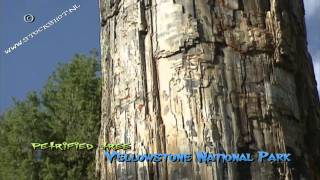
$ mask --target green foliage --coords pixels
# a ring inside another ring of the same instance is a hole
[[[83,142],[96,145],[98,138],[98,132],[100,128],[100,101],[101,97],[100,68],[96,55],[93,54],[89,56],[81,55],[75,55],[70,64],[61,64],[49,78],[47,83],[39,94],[33,92],[28,94],[27,98],[22,101],[15,101],[14,105],[0,117],[0,179],[94,179],[94,168],[95,151],[55,151],[45,150],[40,152],[32,149],[31,143],[34,142],[44,143],[53,141],[58,143],[67,142]]]

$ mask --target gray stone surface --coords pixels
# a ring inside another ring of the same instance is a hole
[[[102,151],[97,151],[97,176],[102,179],[245,179],[320,179],[320,107],[312,65],[307,47],[302,0],[153,0],[100,0],[103,89],[101,129],[99,143],[132,143],[132,149],[128,152],[143,153],[190,153],[201,151],[234,153],[239,152],[255,152],[259,150],[274,152],[288,152],[294,155],[293,163],[273,164],[269,163],[233,164],[214,163],[209,165],[201,164],[195,162],[185,165],[169,163],[150,164],[146,163],[131,164],[115,163],[111,164],[106,162]]]

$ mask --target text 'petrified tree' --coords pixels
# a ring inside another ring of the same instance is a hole
[[[193,153],[199,151],[234,153],[239,152],[255,152],[259,150],[274,152],[288,152],[293,154],[294,158],[293,162],[276,164],[255,162],[244,164],[224,163],[200,164],[195,162],[185,165],[169,163],[154,164],[150,163],[112,164],[106,162],[102,151],[98,151],[97,172],[101,179],[266,179],[319,179],[319,148],[320,108],[311,59],[307,49],[303,1],[298,0],[144,0],[100,0],[101,18],[101,37],[103,82],[102,113],[102,126],[99,139],[100,145],[107,142],[116,143],[131,143],[133,153],[175,153],[184,152]]]

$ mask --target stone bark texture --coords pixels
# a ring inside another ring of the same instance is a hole
[[[102,75],[103,79],[102,118],[99,143],[129,143],[133,146],[129,153],[193,153],[200,151],[219,153],[256,152],[260,150],[292,153],[294,158],[291,163],[222,163],[200,164],[194,161],[188,164],[170,163],[111,163],[106,161],[102,150],[97,150],[97,176],[102,179],[216,179],[255,179],[259,180],[270,179],[320,179],[320,107],[311,58],[307,50],[306,34],[303,0],[100,0],[101,20]]]

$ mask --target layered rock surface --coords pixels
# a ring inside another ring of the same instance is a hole
[[[193,153],[200,151],[232,153],[251,152],[262,150],[273,152],[286,152],[294,154],[294,161],[289,163],[224,163],[201,164],[194,162],[182,165],[175,163],[107,163],[102,150],[97,152],[97,175],[102,179],[259,179],[320,179],[320,106],[311,59],[307,49],[303,4],[302,0],[100,0],[101,22],[102,73],[103,77],[102,120],[99,143],[130,143],[133,149],[128,152],[143,153]]]

